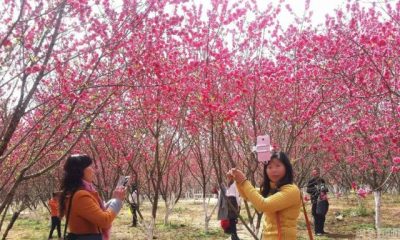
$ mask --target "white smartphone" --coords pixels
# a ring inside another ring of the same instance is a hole
[[[270,136],[267,134],[265,135],[263,135],[257,136],[257,143],[256,147],[257,157],[259,162],[266,163],[270,160],[271,154]]]
[[[131,176],[120,176],[118,181],[117,186],[122,186],[126,187],[129,181],[130,177]]]

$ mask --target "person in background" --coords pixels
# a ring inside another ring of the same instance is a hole
[[[132,224],[129,226],[133,227],[137,227],[137,223],[138,219],[137,215],[138,207],[138,199],[137,184],[135,183],[133,183],[130,190],[128,197],[128,202],[130,206],[130,210],[132,215]]]
[[[125,196],[125,187],[120,186],[114,190],[113,197],[110,201],[104,204],[93,184],[95,176],[95,169],[92,164],[93,159],[86,155],[75,155],[68,157],[64,166],[64,174],[61,186],[62,192],[60,199],[60,216],[66,216],[66,223],[69,230],[68,239],[80,239],[81,236],[95,240],[110,240],[110,226],[122,207],[123,200]]]
[[[235,183],[234,182],[233,178],[230,176],[228,176],[228,187],[226,191],[226,196],[229,203],[228,208],[229,230],[230,228],[231,238],[233,240],[239,240],[239,238],[237,234],[237,228],[238,218],[240,210],[240,196]]]
[[[221,225],[226,233],[230,234],[232,240],[239,240],[237,233],[237,225],[240,208],[240,197],[237,189],[232,177],[228,175],[228,187],[222,186],[218,194],[218,202],[217,204],[218,208],[218,212],[217,216],[218,220],[221,220]]]
[[[54,192],[52,193],[52,197],[49,201],[48,204],[50,209],[51,219],[51,227],[48,239],[52,239],[53,237],[53,231],[57,228],[58,239],[59,238],[61,238],[61,220],[59,216],[59,193]]]
[[[314,221],[314,229],[316,236],[320,236],[324,234],[328,234],[324,230],[325,221],[327,212],[329,207],[327,196],[328,188],[326,187],[325,180],[320,177],[320,169],[316,167],[312,171],[313,178],[308,181],[307,188],[307,193],[309,193],[311,197],[312,207],[312,213]],[[321,201],[320,205],[324,207],[324,210],[320,211],[317,210],[317,202]]]
[[[259,192],[247,179],[243,172],[233,167],[227,174],[233,177],[235,181],[241,197],[251,203],[257,211],[263,212],[265,217],[262,240],[273,239],[295,240],[297,233],[297,220],[300,213],[301,201],[299,188],[293,184],[293,173],[292,166],[289,159],[285,153],[281,152],[276,152],[271,155],[270,160],[264,164],[264,172],[263,170],[264,179],[262,187]]]

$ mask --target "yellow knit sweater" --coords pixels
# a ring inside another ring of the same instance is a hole
[[[288,184],[281,187],[278,192],[266,198],[263,197],[257,189],[252,186],[250,182],[247,180],[241,184],[236,183],[238,190],[242,198],[252,203],[256,210],[264,213],[265,217],[263,232],[263,239],[266,240],[278,239],[277,222],[277,214],[279,214],[282,240],[295,240],[297,232],[297,220],[300,213],[301,201],[299,188],[293,184]]]

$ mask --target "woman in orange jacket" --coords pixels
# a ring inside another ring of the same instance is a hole
[[[125,196],[125,187],[118,187],[114,192],[114,198],[110,200],[107,204],[104,204],[99,195],[92,184],[95,176],[95,171],[92,165],[92,159],[86,155],[71,155],[67,160],[64,166],[64,177],[61,185],[62,191],[60,202],[60,215],[65,216],[69,231],[67,239],[79,239],[79,236],[89,236],[93,239],[97,239],[108,240],[112,222],[121,209],[123,200]]]
[[[299,188],[293,184],[293,172],[291,163],[285,153],[281,152],[272,153],[271,159],[264,166],[264,182],[261,191],[256,190],[248,180],[247,182],[245,175],[241,171],[234,168],[229,171],[228,175],[232,176],[236,182],[240,194],[244,199],[249,201],[258,211],[262,211],[265,216],[265,220],[262,239],[274,239],[295,240],[297,232],[297,221],[300,211],[301,201]]]

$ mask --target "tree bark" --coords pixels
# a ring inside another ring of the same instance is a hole
[[[378,231],[380,229],[381,225],[381,191],[377,190],[378,191],[374,191],[375,207],[375,227]]]

